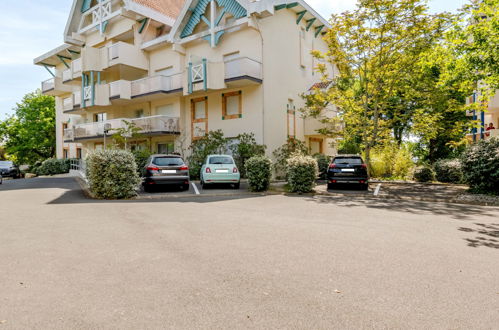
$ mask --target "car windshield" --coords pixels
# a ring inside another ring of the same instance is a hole
[[[161,166],[179,166],[184,164],[182,158],[176,157],[155,157],[152,162],[154,165]]]
[[[13,166],[13,162],[9,161],[0,161],[0,167],[11,167]]]
[[[334,160],[334,164],[341,164],[356,165],[360,165],[363,163],[361,158],[359,157],[343,157],[339,158],[335,158]]]
[[[209,162],[209,164],[233,164],[233,161],[231,157],[221,156],[218,156],[214,157],[210,157]]]

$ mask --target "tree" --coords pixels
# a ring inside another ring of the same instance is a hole
[[[142,129],[133,122],[125,120],[123,120],[124,126],[116,129],[113,129],[114,133],[112,136],[113,139],[116,144],[124,147],[124,150],[128,150],[128,145],[127,143],[129,139],[136,139],[141,137],[141,134],[139,133]]]
[[[238,143],[231,144],[229,148],[232,152],[235,161],[241,173],[241,177],[246,177],[246,172],[245,167],[246,161],[252,157],[257,156],[264,156],[266,146],[257,144],[253,133],[243,133],[238,135],[235,139]]]
[[[318,69],[328,87],[324,89],[317,88],[310,95],[304,95],[307,106],[302,110],[305,116],[322,117],[326,105],[334,104],[339,108],[344,127],[342,133],[347,141],[360,141],[360,146],[364,151],[366,163],[370,166],[371,150],[378,145],[392,140],[394,136],[400,138],[415,117],[425,118],[424,106],[408,103],[406,97],[414,92],[414,73],[418,71],[418,61],[421,55],[432,48],[450,22],[451,16],[447,14],[429,15],[425,0],[360,0],[355,10],[332,16],[332,26],[325,36],[328,47],[326,54],[314,50],[313,55],[323,62],[318,65]],[[431,129],[432,120],[417,120],[420,126],[426,125],[426,129]],[[337,68],[338,74],[330,76],[327,64]],[[334,130],[328,135],[337,134]]]
[[[4,147],[7,154],[18,162],[23,163],[32,164],[39,160],[44,160],[55,156],[56,144],[55,113],[55,99],[52,96],[42,95],[38,90],[37,92],[26,94],[20,103],[14,108],[15,114],[0,123],[0,138],[4,143]]]

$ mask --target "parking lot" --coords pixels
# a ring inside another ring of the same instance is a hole
[[[155,186],[151,192],[145,192],[142,188],[139,194],[139,198],[144,197],[144,198],[153,197],[166,197],[174,195],[184,196],[195,195],[219,195],[224,194],[231,195],[249,193],[248,189],[248,185],[246,181],[242,180],[239,189],[235,189],[229,184],[214,184],[210,187],[202,188],[199,181],[191,181],[189,186],[189,190],[181,190],[178,186],[161,185]]]

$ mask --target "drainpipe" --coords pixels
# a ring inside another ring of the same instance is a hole
[[[264,39],[259,27],[258,19],[255,14],[253,14],[253,18],[257,26],[257,31],[259,34],[261,42],[261,71],[263,85],[265,83],[264,74]],[[262,144],[265,145],[265,86],[262,86]]]

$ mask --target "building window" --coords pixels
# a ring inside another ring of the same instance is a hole
[[[96,113],[93,118],[94,120],[94,122],[103,122],[107,120],[107,114],[105,113]]]
[[[69,150],[68,148],[64,148],[63,151],[63,157],[64,159],[68,159],[69,157]]]
[[[156,115],[162,115],[170,117],[175,117],[175,112],[173,104],[167,104],[169,105],[165,105],[156,107]]]
[[[208,97],[200,97],[202,98],[191,99],[191,129],[192,139],[195,140],[205,136],[208,130]]]
[[[142,109],[137,109],[139,110],[135,110],[135,118],[140,118],[144,117],[144,110]]]
[[[288,138],[295,138],[296,134],[296,113],[294,104],[293,100],[289,99],[287,106],[287,132]]]
[[[319,153],[323,154],[323,139],[319,138],[309,138],[309,151],[311,155],[313,155]]]
[[[240,91],[233,92],[227,93],[222,94],[222,120],[229,119],[242,118],[242,92]]]
[[[76,148],[76,158],[78,159],[82,159],[82,149],[80,148]]]
[[[172,154],[175,152],[174,147],[174,143],[172,142],[166,143],[166,142],[164,143],[158,143],[157,146],[157,150],[158,154]]]

